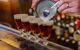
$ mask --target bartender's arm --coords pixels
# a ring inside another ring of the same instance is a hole
[[[80,0],[52,0],[50,1],[55,1],[56,2],[60,1],[57,5],[58,11],[64,13],[70,13],[70,12],[74,13],[78,13],[80,8],[79,1]],[[38,1],[39,0],[32,0],[32,6],[31,6],[34,10],[35,8],[35,6]]]

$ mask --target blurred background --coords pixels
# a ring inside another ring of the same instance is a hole
[[[4,22],[11,24],[13,28],[14,27],[15,29],[15,25],[13,17],[14,14],[17,14],[22,13],[20,14],[26,13],[27,15],[28,10],[31,6],[31,0],[0,0],[0,23],[6,23]]]
[[[68,47],[75,50],[80,50],[80,15],[79,13],[75,13],[78,14],[76,16],[74,12],[74,15],[73,13],[69,14],[65,15],[67,14],[60,13],[56,13],[54,17],[53,16],[51,24],[50,22],[45,22],[47,23],[43,22],[40,18],[33,17],[35,16],[33,15],[32,14],[33,18],[28,15],[29,11],[30,7],[31,9],[32,0],[0,0],[0,24],[8,25],[9,26],[18,30],[18,32],[19,30],[22,37],[22,33],[24,36],[23,37],[29,36],[27,34],[28,34],[35,37],[37,40],[35,41],[39,40],[38,38],[44,39],[42,40],[45,42],[44,38],[47,40],[49,40],[51,42],[67,47]],[[35,47],[30,48],[32,47],[30,47],[26,44],[29,44],[22,38],[16,36],[11,33],[10,33],[6,31],[3,30],[5,29],[0,28],[0,40],[3,40],[1,41],[0,42],[0,50],[17,50],[21,50],[19,49],[17,49],[20,48],[21,48],[21,45],[23,50],[27,50],[28,49],[29,50],[34,50],[36,49],[32,49]],[[55,47],[53,48],[57,48],[59,49],[54,49],[57,50],[62,50],[62,49],[60,49],[55,45],[54,45]],[[16,16],[15,20],[14,17],[15,13],[16,15],[17,13],[18,15],[18,17],[17,17],[17,14]],[[17,19],[19,17],[21,17],[20,14],[22,15],[23,18]],[[38,50],[38,47],[40,47],[39,45],[37,48],[36,46],[37,50]],[[11,44],[14,45],[13,46],[9,45],[10,44]],[[17,48],[13,47],[14,46],[16,46]],[[27,49],[24,48],[26,48],[25,46],[27,46],[27,48]],[[47,37],[48,37],[50,38],[47,39]],[[79,5],[78,9],[80,7]],[[23,21],[20,20],[24,19],[23,20]],[[40,20],[40,21],[38,20],[39,18]],[[26,33],[25,36],[24,33],[25,33]],[[54,47],[52,46],[51,46],[52,48]],[[63,50],[66,50],[64,48]],[[37,20],[38,22],[35,21]],[[33,24],[35,23],[36,25]],[[10,31],[9,29],[8,31]],[[45,41],[47,42],[49,41],[47,41]],[[45,48],[44,50],[46,50]],[[79,4],[80,6],[80,3]],[[35,20],[32,20],[33,19]],[[51,25],[48,25],[49,24]],[[18,28],[19,27],[21,28]]]

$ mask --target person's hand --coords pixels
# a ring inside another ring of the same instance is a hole
[[[56,2],[60,1],[59,2],[57,5],[58,11],[64,13],[78,13],[80,8],[79,5],[79,0],[55,0]]]
[[[64,13],[70,13],[70,12],[74,13],[78,13],[80,8],[79,1],[79,0],[50,0],[53,1],[58,2],[59,1],[59,3],[57,5],[58,11]],[[35,7],[36,3],[40,0],[32,0],[32,4],[31,8],[35,9]]]

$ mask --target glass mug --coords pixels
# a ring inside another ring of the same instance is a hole
[[[16,24],[18,31],[19,29],[22,33],[24,31],[21,19],[23,17],[27,17],[29,15],[25,14],[15,14],[14,16],[14,20]]]
[[[33,18],[35,19],[31,21],[31,27],[34,35],[37,34],[41,33],[40,32],[40,29],[38,24],[40,23],[39,19],[40,21],[40,18]]]
[[[42,22],[41,26],[40,24],[41,36],[42,38],[47,40],[48,39],[50,38],[52,29],[53,21],[48,21],[50,22]]]
[[[21,20],[22,17],[27,17],[29,15],[25,14],[15,14],[14,17],[15,22],[17,27],[17,29],[22,29],[23,28]]]
[[[22,29],[23,28],[22,25],[21,19],[21,15],[17,14],[15,15],[14,16],[14,20],[16,24],[17,28],[18,29]]]
[[[30,21],[33,20],[34,17],[25,17],[24,19],[24,17],[21,19],[22,23],[23,26],[27,33],[28,31],[28,33],[31,32],[31,28],[32,30]]]

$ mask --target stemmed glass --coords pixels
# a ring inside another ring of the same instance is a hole
[[[40,30],[38,25],[40,18],[34,18],[31,22],[30,20],[31,26],[31,31],[32,31],[34,36],[36,37],[38,43],[38,39],[40,34]]]
[[[32,21],[34,17],[23,17],[22,19],[21,17],[22,24],[25,30],[26,30],[23,35],[25,37],[30,40],[35,40],[35,37],[31,35],[31,25],[30,21]]]
[[[42,24],[40,26],[41,34],[40,34],[42,39],[45,41],[45,45],[47,45],[47,42],[46,41],[50,38],[52,29],[53,21],[49,21],[47,22],[42,22]]]

